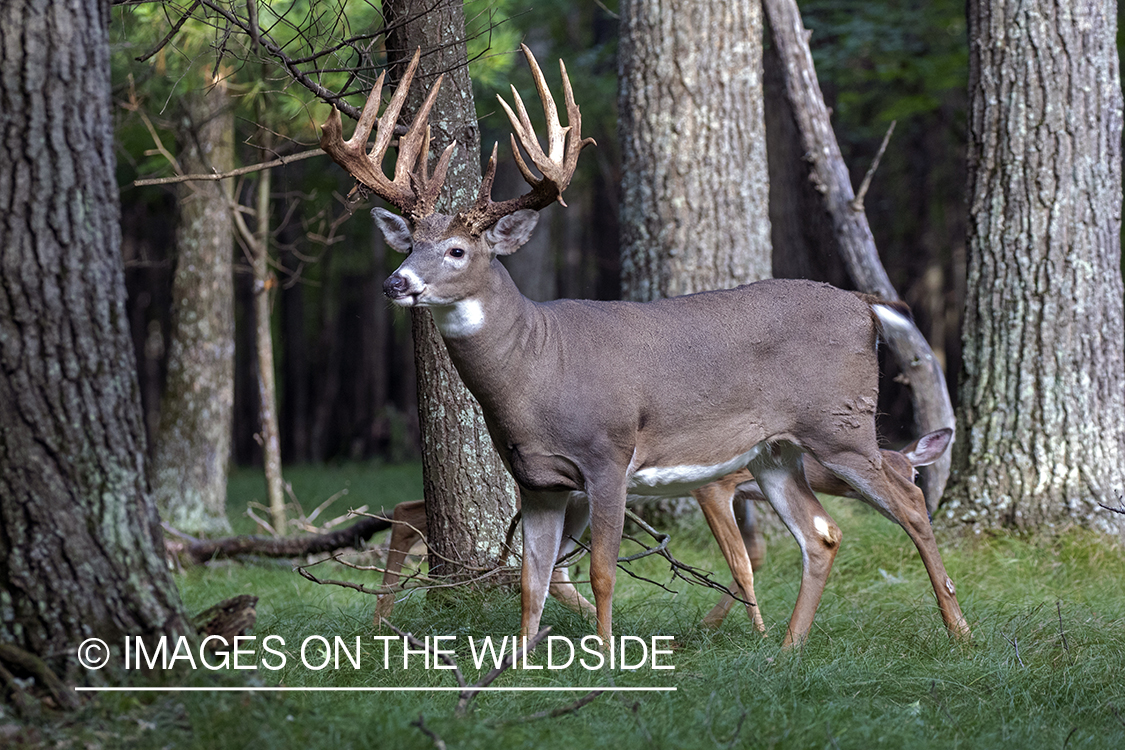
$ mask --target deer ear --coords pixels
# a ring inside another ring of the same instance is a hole
[[[495,255],[507,255],[513,253],[528,240],[538,221],[538,212],[528,209],[522,209],[500,219],[484,233],[484,238]]]
[[[952,440],[953,432],[950,428],[943,428],[922,436],[908,446],[902,449],[901,453],[906,456],[912,465],[916,467],[929,465],[936,461],[946,449]]]
[[[412,249],[413,244],[411,231],[409,226],[403,218],[382,208],[373,208],[372,215],[383,234],[388,245],[398,252],[409,253]]]

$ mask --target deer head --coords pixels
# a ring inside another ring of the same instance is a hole
[[[397,90],[378,122],[374,146],[366,153],[366,142],[375,123],[384,78],[381,74],[367,102],[352,138],[344,142],[338,112],[334,110],[323,129],[321,147],[356,178],[360,185],[398,208],[402,216],[377,207],[372,214],[391,247],[409,256],[384,285],[384,293],[400,306],[466,307],[458,313],[472,318],[473,299],[487,278],[487,270],[495,256],[513,253],[527,241],[537,222],[536,211],[561,198],[572,177],[581,149],[595,141],[581,138],[581,117],[564,64],[560,61],[568,125],[560,125],[557,107],[533,54],[521,44],[542,101],[547,124],[547,151],[540,146],[523,102],[513,85],[514,110],[497,96],[513,127],[511,143],[516,163],[531,189],[520,197],[497,202],[490,197],[496,169],[497,147],[493,148],[476,202],[450,217],[434,210],[455,144],[451,144],[440,157],[431,177],[427,168],[429,141],[427,119],[442,80],[439,76],[407,132],[400,138],[393,180],[386,177],[381,167],[396,121],[418,63],[420,51],[416,52]],[[521,145],[540,176],[536,175],[521,156]]]

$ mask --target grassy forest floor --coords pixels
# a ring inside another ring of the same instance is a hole
[[[800,557],[791,538],[773,538],[765,568],[757,574],[757,591],[770,636],[762,640],[737,608],[718,632],[697,626],[718,595],[712,591],[669,579],[667,562],[651,557],[632,564],[637,574],[668,584],[675,594],[619,573],[614,625],[616,635],[674,636],[675,650],[660,660],[675,670],[588,671],[574,665],[561,671],[508,671],[494,684],[512,686],[675,686],[675,692],[604,693],[578,710],[553,718],[518,720],[573,703],[586,692],[503,692],[478,695],[465,717],[454,717],[457,692],[178,693],[103,693],[65,721],[43,717],[20,736],[42,747],[297,748],[644,748],[1125,748],[1125,549],[1075,529],[1050,538],[976,537],[943,544],[943,556],[974,634],[970,644],[951,642],[944,631],[923,566],[904,532],[857,502],[830,498],[824,503],[845,534],[809,643],[788,653],[779,648],[799,583]],[[383,669],[383,646],[371,640],[373,598],[345,588],[315,585],[296,574],[288,561],[215,562],[176,576],[187,607],[193,613],[238,593],[259,596],[256,637],[283,637],[288,666],[278,671],[183,672],[163,677],[164,684],[200,686],[454,686],[451,672],[401,667],[401,647],[392,648],[391,669]],[[470,682],[477,678],[466,639],[516,634],[519,626],[519,592],[495,590],[486,594],[466,592],[440,600],[416,594],[399,603],[391,621],[417,636],[453,635],[459,664]],[[375,510],[421,495],[418,466],[293,468],[287,475],[307,511],[344,487],[349,489],[326,515],[367,504]],[[299,644],[311,634],[363,642],[363,666],[310,670],[300,663]],[[728,575],[703,521],[674,531],[671,549],[678,559]],[[238,533],[254,531],[244,508],[265,495],[260,475],[242,470],[231,479],[229,511]],[[593,631],[589,623],[550,601],[543,622],[574,642]],[[323,575],[377,584],[377,574],[326,569]],[[530,663],[544,663],[542,645]]]

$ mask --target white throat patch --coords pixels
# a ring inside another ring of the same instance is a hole
[[[478,299],[469,298],[449,305],[435,306],[431,308],[435,322],[442,336],[448,338],[461,338],[477,332],[483,326],[485,317],[482,305]]]

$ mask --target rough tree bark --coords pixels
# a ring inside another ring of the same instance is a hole
[[[459,378],[428,310],[411,310],[422,438],[423,474],[431,573],[462,578],[473,577],[480,569],[494,566],[500,557],[508,524],[516,509],[516,486],[494,449],[480,408]],[[416,0],[394,0],[384,5],[389,33],[387,47],[390,60],[405,62],[417,47],[422,49],[421,62],[401,117],[408,123],[438,74],[445,74],[441,91],[430,116],[432,154],[439,154],[453,140],[458,144],[437,210],[447,213],[474,200],[480,185],[480,137],[468,73],[463,8],[459,1],[420,2]]]
[[[173,283],[173,308],[166,387],[161,401],[159,427],[155,440],[152,470],[153,497],[164,521],[189,534],[223,534],[231,532],[226,513],[227,475],[232,431],[234,340],[232,253],[234,227],[230,210],[231,180],[187,183],[181,187],[180,222],[177,231],[176,265]],[[232,105],[225,86],[221,82],[206,91],[193,92],[182,99],[189,122],[182,137],[181,166],[189,174],[230,171],[234,160],[234,122]]]
[[[762,0],[774,43],[778,51],[787,93],[810,167],[810,176],[821,195],[849,273],[859,290],[890,300],[897,300],[898,296],[883,268],[862,205],[856,205],[854,191],[835,136],[817,79],[805,29],[795,0]],[[911,330],[889,329],[884,333],[889,347],[910,385],[919,434],[954,425],[954,416],[943,372],[930,347],[918,330],[911,326]],[[949,474],[950,457],[947,453],[932,465],[921,469],[922,485],[931,514],[941,497]]]
[[[627,0],[621,4],[619,64],[619,129],[623,163],[621,218],[622,297],[640,301],[732,286],[770,277],[771,260],[766,149],[762,86],[762,15],[758,0],[738,0],[728,3],[701,3],[684,0],[657,3],[646,0]]]
[[[146,487],[144,434],[133,350],[127,326],[109,84],[108,2],[15,0],[0,5],[0,201],[5,209],[0,224],[0,538],[0,642],[43,656],[56,666],[66,663],[80,641],[92,635],[118,645],[124,635],[181,634],[190,630],[165,564],[158,517]]]
[[[1116,4],[1104,1],[1079,4],[969,0],[970,62],[968,288],[964,321],[960,433],[946,516],[982,527],[1042,528],[1074,522],[1120,533],[1125,531],[1121,518],[1099,508],[1099,503],[1116,506],[1125,484],[1125,364],[1120,240],[1122,193],[1121,171],[1122,101],[1116,43]]]

